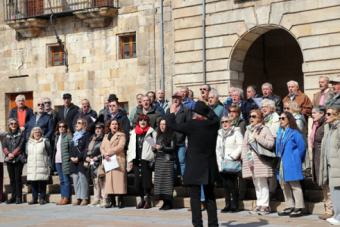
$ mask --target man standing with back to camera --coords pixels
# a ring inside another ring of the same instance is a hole
[[[177,108],[174,103],[170,108],[170,113],[166,117],[167,126],[178,132],[185,133],[188,138],[188,147],[186,157],[186,166],[184,174],[184,184],[190,184],[190,200],[192,211],[192,224],[196,227],[203,227],[203,223],[201,209],[201,185],[203,185],[205,197],[208,216],[208,227],[214,227],[219,226],[218,222],[217,213],[216,201],[214,193],[214,183],[218,174],[218,171],[215,151],[216,145],[217,134],[219,127],[219,119],[212,109],[211,109],[202,101],[198,101],[193,109],[195,119],[191,119],[184,123],[176,123],[176,118],[175,113]]]

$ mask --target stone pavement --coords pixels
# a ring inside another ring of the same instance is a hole
[[[191,226],[191,213],[184,209],[176,209],[169,211],[159,211],[157,207],[147,210],[137,210],[133,207],[121,209],[116,208],[108,209],[81,207],[74,207],[70,205],[62,206],[56,206],[55,204],[37,205],[29,206],[25,203],[20,205],[7,205],[3,203],[0,206],[0,226],[46,226],[51,227],[56,226],[106,226],[129,227],[171,227],[180,226],[182,227]],[[220,226],[224,227],[228,226],[243,227],[260,227],[264,226],[268,227],[275,226],[301,226],[320,227],[331,226],[325,221],[319,220],[316,215],[307,215],[299,218],[279,217],[274,213],[264,216],[250,215],[246,210],[235,214],[218,214]],[[207,226],[207,217],[206,212],[203,212],[204,226]]]

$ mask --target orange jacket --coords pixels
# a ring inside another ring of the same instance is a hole
[[[291,100],[297,102],[300,108],[300,109],[304,115],[308,117],[309,116],[311,115],[313,106],[311,101],[308,96],[303,93],[302,93],[299,89],[293,100]],[[288,95],[282,100],[283,104],[288,101],[291,101],[289,95]]]

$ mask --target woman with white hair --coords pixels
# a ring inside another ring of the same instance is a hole
[[[51,153],[51,147],[48,139],[44,138],[42,130],[40,127],[34,127],[31,132],[29,138],[27,145],[27,152],[28,156],[27,161],[27,180],[32,182],[32,200],[27,204],[32,205],[38,203],[38,193],[40,188],[40,205],[44,205],[46,202],[45,198],[46,194],[46,189],[47,181],[49,178],[49,164],[48,160]]]

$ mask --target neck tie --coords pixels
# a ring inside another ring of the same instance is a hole
[[[322,93],[319,103],[320,106],[323,106],[324,104],[324,96],[326,96]]]

